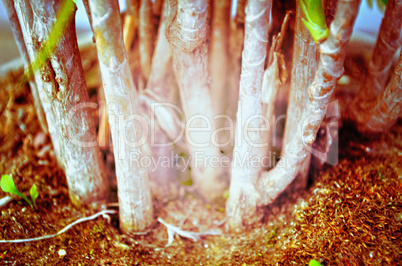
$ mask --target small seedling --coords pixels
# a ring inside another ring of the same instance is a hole
[[[311,259],[309,263],[309,266],[323,266],[321,263],[316,260],[312,259]]]
[[[12,177],[9,175],[3,175],[0,182],[1,189],[5,192],[13,194],[22,197],[32,208],[36,207],[36,200],[39,194],[38,193],[36,185],[33,185],[30,190],[30,194],[31,196],[32,202],[22,193],[17,189],[14,182]]]

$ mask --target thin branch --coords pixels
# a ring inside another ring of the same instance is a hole
[[[147,169],[139,163],[143,155],[142,147],[132,141],[138,141],[138,136],[141,132],[141,126],[134,123],[134,119],[125,120],[126,118],[137,114],[135,105],[137,94],[130,72],[126,50],[124,46],[119,8],[117,0],[110,1],[106,0],[89,0],[93,26],[106,101],[109,106],[113,104],[113,108],[108,109],[110,127],[112,132],[114,155],[116,166],[116,175],[118,188],[120,227],[123,232],[141,231],[151,224],[153,211],[151,199]]]

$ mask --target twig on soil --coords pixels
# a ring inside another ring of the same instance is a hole
[[[166,246],[164,247],[167,247],[171,245],[174,240],[174,238],[176,234],[182,237],[190,239],[196,242],[200,240],[200,237],[210,235],[220,235],[223,233],[218,229],[214,230],[210,230],[203,232],[197,233],[183,230],[178,227],[169,224],[162,219],[158,217],[157,221],[164,225],[167,229],[168,235],[168,242]]]
[[[103,210],[93,215],[88,217],[84,217],[79,219],[63,228],[63,229],[59,231],[55,234],[47,235],[39,237],[33,238],[24,239],[4,240],[0,240],[0,243],[20,243],[37,241],[52,238],[64,233],[70,229],[75,225],[84,222],[92,220],[102,215],[109,214],[115,214],[118,212],[114,210]]]

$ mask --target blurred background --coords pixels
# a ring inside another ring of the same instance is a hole
[[[354,30],[354,36],[358,35],[361,38],[375,40],[381,21],[383,15],[374,2],[372,9],[368,7],[367,1],[363,0],[361,6]],[[19,57],[19,53],[14,40],[9,24],[7,15],[1,0],[0,3],[0,65],[4,64]],[[83,35],[91,30],[90,29],[89,24],[82,1],[78,1],[78,8],[76,18],[77,29],[78,35]],[[121,10],[125,10],[125,0],[119,0]]]

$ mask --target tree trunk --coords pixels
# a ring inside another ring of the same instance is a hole
[[[399,42],[400,35],[402,28],[402,0],[388,0],[386,10],[381,25],[376,44],[373,53],[372,58],[368,66],[368,72],[363,84],[351,105],[352,118],[361,124],[366,118],[366,111],[371,108],[383,91],[386,86],[387,79],[389,75],[389,71],[391,67],[393,58],[400,45]]]
[[[214,143],[214,124],[212,107],[209,86],[208,59],[208,46],[207,42],[208,34],[208,4],[207,0],[198,1],[194,0],[170,0],[170,13],[166,29],[166,36],[173,51],[174,68],[175,74],[179,87],[182,104],[187,124],[186,133],[186,138],[190,152],[192,177],[195,185],[199,190],[205,199],[211,200],[218,197],[221,197],[227,183],[223,174],[224,168],[212,164],[210,160],[221,159],[221,154],[219,148]]]
[[[123,232],[128,233],[144,229],[150,225],[152,221],[153,210],[151,200],[147,169],[142,164],[142,151],[139,143],[143,138],[139,126],[134,123],[136,118],[136,109],[135,102],[137,93],[131,77],[127,56],[123,40],[118,1],[98,0],[89,0],[91,12],[94,34],[96,42],[106,101],[108,105],[109,122],[111,128],[116,169],[119,204],[120,227]]]
[[[240,211],[244,209],[253,209],[255,213],[256,202],[252,202],[248,195],[256,193],[254,185],[257,180],[262,165],[260,161],[264,156],[267,144],[266,134],[267,130],[262,130],[263,123],[267,126],[266,121],[262,121],[262,84],[268,39],[269,19],[272,5],[272,1],[248,0],[246,8],[246,14],[244,46],[242,60],[242,69],[239,93],[239,105],[237,113],[237,121],[234,152],[233,152],[230,193],[227,205],[227,213],[230,224],[233,227],[241,221]]]
[[[21,28],[14,6],[14,0],[2,0],[9,18],[10,25],[21,57],[24,63],[25,67],[28,71],[31,71],[29,56],[25,45]],[[29,84],[34,101],[34,105],[39,122],[42,129],[44,133],[48,133],[47,123],[44,111],[41,103],[36,84],[33,80],[29,80]]]
[[[346,51],[346,47],[352,33],[354,22],[358,12],[360,1],[348,1],[344,0],[338,2],[337,12],[334,20],[331,25],[329,38],[324,42],[319,45],[320,53],[320,59],[313,83],[309,86],[308,90],[309,94],[308,101],[304,107],[301,118],[298,122],[297,132],[293,137],[291,142],[285,148],[284,155],[274,168],[268,172],[262,172],[256,183],[249,183],[250,190],[243,190],[243,195],[236,195],[240,199],[236,201],[229,201],[227,206],[229,222],[229,226],[236,230],[242,229],[243,225],[252,222],[256,220],[256,208],[262,206],[272,203],[278,196],[294,179],[305,161],[307,156],[311,151],[311,146],[315,139],[318,130],[325,114],[326,106],[330,99],[334,90],[336,83],[343,73],[343,64]],[[232,190],[229,195],[232,197]]]
[[[95,124],[87,109],[89,100],[75,33],[74,4],[66,2],[65,5],[70,5],[71,14],[66,22],[63,35],[54,51],[50,51],[48,59],[38,70],[34,69],[39,94],[46,113],[49,129],[58,159],[65,172],[69,189],[70,198],[75,206],[96,204],[107,199],[109,189],[103,163],[99,149],[96,144]],[[35,61],[40,49],[48,49],[45,43],[56,20],[56,16],[62,7],[59,1],[36,1],[16,0],[15,4],[23,33],[25,42],[31,62]],[[53,124],[58,132],[53,132]],[[51,108],[46,104],[49,100]]]
[[[364,112],[360,114],[359,119],[357,126],[360,132],[386,132],[396,121],[401,116],[402,110],[402,51],[397,65],[395,68],[393,75],[389,83],[386,88],[377,100],[372,103],[368,108],[365,108]]]
[[[282,148],[282,157],[287,145],[289,145],[297,131],[298,121],[300,121],[304,107],[308,101],[308,91],[305,89],[313,82],[319,58],[319,54],[317,50],[317,46],[308,30],[304,25],[302,21],[303,15],[299,2],[296,0],[296,15],[293,51],[293,63],[287,113]],[[307,154],[303,164],[298,170],[296,186],[299,187],[305,188],[307,184],[311,157],[311,153]]]

